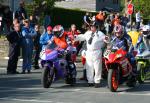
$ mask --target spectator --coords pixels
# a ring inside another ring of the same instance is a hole
[[[104,26],[105,26],[106,36],[107,34],[110,38],[112,29],[111,26],[111,20],[110,19],[106,19],[106,22]]]
[[[92,16],[91,21],[92,22],[96,22],[96,17],[94,16],[96,15]]]
[[[50,27],[51,22],[51,19],[49,15],[47,13],[44,19],[44,25],[45,31],[49,25]]]
[[[7,69],[7,74],[17,74],[20,73],[16,71],[17,67],[18,58],[20,51],[20,41],[21,43],[20,39],[21,41],[21,36],[20,25],[21,24],[17,23],[15,24],[14,25],[14,31],[11,32],[6,36],[8,41],[9,41],[9,57]]]
[[[126,12],[123,17],[121,19],[121,23],[124,28],[125,31],[125,27],[126,28],[129,21],[129,17],[128,19]]]
[[[91,21],[90,20],[90,16],[88,11],[84,16],[83,18],[84,22],[84,27],[86,30],[90,28],[88,27],[91,25],[89,25]]]
[[[36,69],[39,69],[38,61],[39,59],[39,55],[41,50],[41,46],[39,40],[40,42],[40,38],[41,34],[39,30],[40,26],[39,28],[39,25],[35,25],[36,37],[35,35],[34,42],[34,50],[35,50],[33,58],[34,64],[33,62],[34,65],[32,66]]]
[[[37,19],[32,16],[34,15],[30,15],[29,22],[30,22],[30,26],[31,28],[35,28],[36,20]]]
[[[102,11],[99,11],[99,14],[96,15],[96,22],[98,25],[99,30],[102,30],[102,28],[104,24],[104,19],[105,19]]]
[[[41,35],[40,39],[40,43],[42,47],[42,51],[47,45],[48,43],[49,45],[52,41],[51,40],[54,35],[52,33],[52,27],[50,26],[47,27],[47,32]]]
[[[16,17],[13,21],[13,24],[11,26],[11,31],[15,30],[14,29],[14,25],[16,24],[19,24],[18,18],[17,20]],[[21,25],[20,24],[20,26],[21,26]]]
[[[75,43],[74,39],[75,35],[77,35],[81,33],[78,29],[77,31],[77,28],[75,24],[73,24],[71,25],[71,29],[68,33],[68,36],[71,40],[73,46],[75,46],[77,50],[77,54],[78,54],[82,46],[82,44],[80,44],[77,40]]]
[[[113,18],[112,25],[114,26],[119,25],[121,22],[118,15],[116,13],[114,20]]]
[[[107,15],[105,11],[103,11],[104,22],[107,17]]]
[[[29,27],[29,20],[27,19],[25,20],[24,21],[24,25],[25,25],[22,29],[23,40],[22,41],[22,48],[23,54],[22,52],[23,56],[23,69],[22,67],[23,71],[22,69],[22,74],[25,74],[26,69],[27,70],[29,74],[31,71],[32,58],[33,46],[33,38],[36,34],[35,30]]]
[[[136,28],[138,31],[140,27],[141,19],[140,11],[137,11],[135,17],[136,15]]]
[[[114,17],[115,17],[113,13],[111,13],[109,17],[110,17],[111,23],[113,21]]]
[[[10,28],[12,24],[13,18],[13,14],[8,5],[7,7],[5,7],[3,18],[4,22],[5,33],[6,33],[10,32]]]
[[[74,36],[79,34],[80,33],[79,29],[78,31],[75,24],[72,24],[71,27],[70,31],[67,33],[69,38],[70,38],[73,45],[73,46],[77,47],[79,44],[79,42],[74,42]]]
[[[25,5],[24,1],[22,1],[21,0],[20,5],[16,12],[15,13],[15,18],[17,18],[21,23],[23,19],[27,19],[27,13],[24,7]]]

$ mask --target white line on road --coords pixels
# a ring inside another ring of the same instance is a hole
[[[105,94],[103,95],[108,94],[109,94],[113,95],[111,94],[116,95],[127,95],[130,96],[128,95],[135,96],[150,96],[150,93],[145,92],[147,93],[143,93],[133,92],[135,93],[131,92],[123,92],[125,91],[121,92],[114,92],[116,93],[112,92],[107,92],[103,91],[105,92],[99,91],[86,91],[82,89],[77,88],[75,89],[59,89],[59,91],[61,90],[62,91],[66,92],[66,91],[70,92],[83,93],[87,93],[91,94],[89,93],[98,94]],[[0,91],[2,92],[10,92],[22,90],[44,90],[44,88],[37,87],[35,88],[18,88],[14,90],[9,89],[11,90],[6,90],[4,89]],[[58,90],[58,89],[52,88],[51,88],[45,92],[39,94],[42,94],[49,93],[49,91],[50,89],[56,91]]]
[[[117,93],[116,91],[116,93],[110,92],[103,92],[89,91],[76,91],[76,92],[89,93],[103,94],[110,94],[119,95],[117,94],[122,95],[126,95],[130,96],[128,95],[137,96],[150,96],[150,93],[137,93],[125,92],[121,92]]]
[[[0,98],[0,100],[2,100],[13,101],[11,100],[16,101],[28,102],[32,102],[45,103],[50,103],[54,101],[47,100],[43,100],[31,99],[23,99],[11,98]]]
[[[67,91],[72,92],[77,92],[84,93],[88,93],[101,94],[110,94],[119,95],[117,94],[122,95],[127,95],[140,96],[150,96],[150,93],[138,93],[124,92],[103,92],[99,91],[101,92],[95,91],[85,91],[81,89],[76,89],[68,90],[67,89],[65,91],[63,88],[62,91],[64,90],[64,92],[67,90]],[[55,88],[50,88],[53,89]],[[60,89],[59,88],[59,90],[60,90]]]

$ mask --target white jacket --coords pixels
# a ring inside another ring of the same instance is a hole
[[[96,36],[94,36],[91,44],[88,44],[88,40],[89,40],[92,34],[92,31],[87,31],[85,34],[77,35],[75,39],[77,41],[82,41],[86,40],[87,45],[87,49],[88,51],[101,50],[101,48],[105,47],[104,46],[105,38],[105,34],[100,31],[97,31],[93,34]]]

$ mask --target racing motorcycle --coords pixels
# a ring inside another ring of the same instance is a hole
[[[138,75],[137,79],[140,84],[143,83],[144,83],[145,80],[150,78],[150,51],[146,50],[145,51],[144,43],[142,43],[138,49],[138,54],[136,55],[137,65],[137,69]]]
[[[76,82],[76,67],[74,63],[71,58],[72,58],[72,56],[76,51],[76,49],[74,47],[70,46],[68,46],[66,50],[60,48],[54,44],[53,45],[49,45],[48,47],[43,50],[42,51],[40,55],[41,59],[41,65],[43,69],[42,72],[42,76],[41,81],[44,88],[49,88],[51,86],[52,82],[59,80],[61,78],[63,78],[67,84],[74,85]]]
[[[106,72],[107,70],[107,77],[108,87],[112,92],[116,92],[120,84],[124,83],[125,81],[127,85],[127,86],[132,87],[134,87],[136,84],[136,76],[134,76],[133,72],[132,74],[132,69],[133,69],[127,57],[126,58],[127,52],[122,48],[118,49],[113,49],[111,48],[107,49],[106,50],[104,53],[104,58],[103,58],[104,60],[105,70],[102,70]]]

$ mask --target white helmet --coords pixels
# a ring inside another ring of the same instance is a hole
[[[150,31],[150,26],[149,25],[145,25],[142,27],[142,31]]]
[[[150,31],[150,26],[149,25],[145,25],[143,26],[141,31],[143,32],[140,32],[144,35],[142,36],[147,35],[148,35]]]

